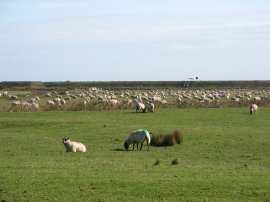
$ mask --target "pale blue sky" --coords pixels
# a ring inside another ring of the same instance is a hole
[[[200,80],[270,80],[270,0],[152,0],[27,0],[0,0],[0,81],[105,81],[156,80],[185,80],[186,78],[198,76]]]

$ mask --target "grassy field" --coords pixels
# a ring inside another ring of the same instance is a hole
[[[136,113],[132,110],[72,112],[32,112],[0,113],[0,199],[7,201],[270,201],[270,108],[261,108],[257,115],[251,116],[246,108],[170,109],[160,109],[153,113]],[[140,128],[145,128],[154,134],[171,132],[175,129],[181,130],[184,135],[184,140],[183,144],[165,148],[151,146],[148,152],[146,146],[140,151],[124,151],[123,144],[131,131]],[[60,138],[68,135],[72,140],[84,143],[87,147],[87,153],[66,153]],[[179,165],[171,165],[172,159],[178,159]],[[158,165],[154,165],[157,160],[161,161]]]

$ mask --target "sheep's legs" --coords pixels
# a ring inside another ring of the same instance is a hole
[[[133,143],[133,151],[134,149],[134,145],[137,144],[137,151],[138,149],[138,143]]]
[[[141,150],[142,150],[143,143],[144,143],[146,139],[141,143],[140,151]]]

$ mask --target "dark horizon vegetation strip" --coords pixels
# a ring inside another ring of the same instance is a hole
[[[83,81],[79,82],[67,81],[51,82],[29,81],[2,81],[0,84],[0,90],[11,89],[56,89],[54,88],[63,89],[85,88],[94,87],[109,89],[125,89],[129,88],[134,89],[138,89],[161,88],[184,88],[185,81]],[[251,80],[243,81],[245,80],[235,81],[211,81],[191,80],[189,86],[191,89],[194,88],[270,88],[270,80]]]

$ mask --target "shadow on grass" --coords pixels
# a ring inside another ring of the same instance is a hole
[[[112,149],[112,151],[126,151],[128,150],[117,148],[116,149]]]
[[[147,112],[138,112],[134,111],[132,112],[123,112],[123,114],[134,114],[132,115],[139,114],[147,114]]]

